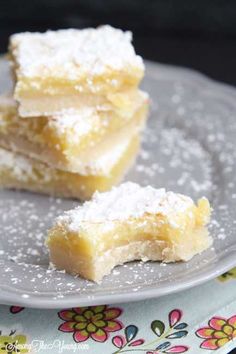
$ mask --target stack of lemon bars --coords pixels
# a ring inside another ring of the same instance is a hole
[[[96,29],[73,29],[53,31],[42,33],[21,33],[10,36],[9,56],[14,84],[13,96],[5,95],[0,98],[0,184],[7,188],[24,189],[62,197],[74,197],[82,200],[90,198],[95,191],[104,191],[119,183],[137,155],[140,141],[140,132],[144,129],[148,108],[148,95],[138,88],[144,73],[144,65],[140,56],[136,55],[131,42],[132,38],[131,33],[107,26],[102,26]]]

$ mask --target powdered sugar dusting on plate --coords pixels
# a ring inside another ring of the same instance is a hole
[[[150,93],[152,104],[151,115],[144,138],[143,147],[135,167],[131,170],[126,179],[145,186],[149,184],[156,188],[164,187],[169,190],[188,195],[195,200],[205,194],[214,209],[209,230],[214,239],[214,247],[186,263],[170,264],[163,266],[157,262],[134,262],[115,268],[112,274],[104,279],[101,286],[49,268],[48,252],[44,244],[47,231],[52,225],[56,217],[76,206],[78,202],[49,198],[35,194],[11,191],[0,191],[0,264],[1,268],[0,281],[0,297],[5,303],[9,301],[30,306],[49,307],[61,307],[115,302],[147,297],[149,290],[158,295],[172,292],[207,276],[213,276],[225,266],[225,261],[235,258],[235,245],[236,223],[235,219],[236,201],[236,160],[235,137],[236,132],[235,109],[236,96],[233,90],[219,86],[199,76],[182,70],[147,63],[147,76],[144,82],[144,89]],[[8,84],[0,74],[0,89]],[[0,65],[0,72],[6,72]],[[6,291],[5,299],[1,298]],[[24,298],[23,293],[30,297]]]

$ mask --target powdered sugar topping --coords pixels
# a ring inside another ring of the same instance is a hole
[[[102,74],[108,69],[117,70],[121,70],[130,66],[143,70],[143,62],[140,56],[136,55],[133,47],[131,43],[132,37],[131,32],[125,32],[107,25],[96,29],[90,28],[81,30],[75,29],[69,29],[54,31],[48,31],[44,33],[32,33],[28,32],[16,34],[11,36],[10,47],[17,59],[17,65],[20,69],[22,74],[27,77],[48,74],[53,70],[59,68],[73,79],[76,74],[76,70],[82,74],[87,73],[91,75],[97,75]]]
[[[55,128],[58,133],[62,134],[66,132],[70,129],[77,134],[73,138],[78,142],[79,136],[83,136],[89,132],[95,124],[99,121],[99,117],[97,112],[95,108],[85,106],[80,109],[75,110],[73,109],[69,109],[65,110],[62,114],[51,116],[48,120],[48,126]]]
[[[145,213],[150,213],[155,214],[159,213],[168,217],[184,211],[193,205],[192,199],[183,195],[170,192],[166,192],[165,188],[157,189],[150,186],[142,187],[136,183],[128,182],[114,188],[110,191],[105,193],[95,193],[91,201],[84,203],[84,205],[66,212],[56,220],[60,223],[66,224],[71,231],[79,231],[82,222],[107,222],[117,220],[126,220],[131,217],[136,218],[141,216]]]

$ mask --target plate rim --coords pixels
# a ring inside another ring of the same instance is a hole
[[[0,303],[4,305],[16,305],[30,308],[47,309],[57,309],[81,306],[89,306],[105,304],[114,304],[132,302],[154,298],[156,298],[177,293],[192,288],[196,287],[209,281],[216,278],[230,269],[236,266],[236,250],[232,250],[230,257],[227,255],[219,262],[216,263],[220,265],[214,271],[200,272],[199,274],[195,275],[193,279],[186,282],[179,282],[177,279],[177,283],[172,281],[171,284],[161,288],[150,288],[139,291],[129,291],[125,294],[119,293],[107,295],[108,294],[91,295],[89,299],[87,295],[81,298],[76,294],[65,295],[64,298],[48,299],[48,296],[42,297],[34,294],[26,298],[21,297],[21,293],[17,292],[13,293],[8,291],[2,291],[0,286]]]
[[[113,294],[107,294],[85,295],[80,298],[79,294],[70,294],[66,295],[62,298],[52,299],[52,295],[41,295],[33,294],[26,298],[22,297],[23,291],[9,287],[6,290],[0,283],[0,303],[4,305],[17,305],[31,308],[50,309],[54,309],[66,307],[96,305],[107,303],[111,304],[118,303],[131,302],[158,297],[175,293],[197,286],[217,277],[236,265],[236,248],[233,248],[224,254],[217,262],[217,268],[213,268],[214,262],[211,263],[205,272],[205,267],[199,271],[190,279],[184,282],[179,280],[173,281],[169,284],[165,285],[161,288],[158,288],[149,286],[145,289],[134,291],[130,288],[126,293],[120,292]],[[146,68],[146,77],[149,76],[152,70],[156,71],[156,67],[165,71],[176,73],[178,75],[182,71],[189,82],[193,80],[203,86],[203,90],[210,93],[212,86],[215,94],[216,89],[221,97],[230,95],[229,101],[236,98],[236,89],[232,86],[226,83],[219,82],[196,70],[191,68],[160,63],[153,61],[145,60]],[[0,61],[5,61],[4,55],[0,55]],[[24,294],[30,294],[28,291]]]

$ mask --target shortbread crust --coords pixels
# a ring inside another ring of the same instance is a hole
[[[69,94],[65,92],[62,94],[56,94],[52,96],[48,95],[47,93],[33,94],[21,98],[21,103],[18,107],[18,112],[20,117],[34,118],[39,117],[58,116],[62,115],[63,116],[72,110],[82,110],[86,107],[91,110],[103,113],[104,112],[109,112],[117,114],[122,118],[126,118],[132,116],[137,101],[139,97],[139,90],[130,89],[117,93],[108,93],[106,97],[99,95],[93,95],[85,93],[77,94]]]

